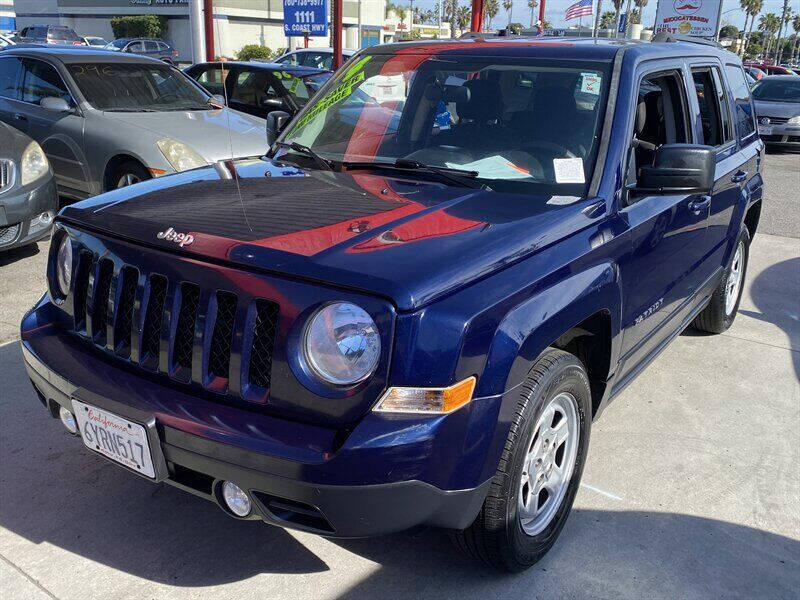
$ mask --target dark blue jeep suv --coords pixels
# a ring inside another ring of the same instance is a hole
[[[113,191],[65,208],[57,218],[48,270],[49,291],[22,320],[22,347],[28,372],[44,406],[91,449],[137,474],[212,500],[231,515],[333,536],[372,536],[425,525],[451,529],[463,549],[499,568],[518,571],[536,562],[553,545],[571,509],[587,455],[591,421],[686,326],[721,333],[736,315],[762,198],[761,154],[747,82],[738,57],[708,45],[677,40],[638,43],[597,40],[486,38],[376,46],[356,54],[290,122],[286,113],[272,112],[268,124],[271,147],[265,158],[225,162]],[[403,93],[383,102],[370,93],[388,82]]]

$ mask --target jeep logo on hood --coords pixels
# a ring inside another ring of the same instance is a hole
[[[195,237],[187,233],[177,233],[171,226],[167,230],[159,232],[157,235],[157,239],[163,239],[166,241],[172,241],[176,243],[181,247],[192,244]]]

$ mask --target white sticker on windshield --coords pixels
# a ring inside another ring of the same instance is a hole
[[[588,72],[580,73],[582,78],[580,92],[587,93],[595,95],[599,95],[601,86],[601,75],[598,73]]]
[[[574,157],[572,158],[559,158],[553,159],[553,166],[555,174],[556,183],[585,183],[583,164],[581,157]]]

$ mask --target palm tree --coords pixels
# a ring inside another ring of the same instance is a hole
[[[503,8],[508,14],[508,24],[511,24],[512,20],[513,6],[513,0],[503,0],[502,4]]]
[[[746,38],[743,53],[743,57],[746,49],[750,42],[750,37],[751,37],[755,22],[755,18],[761,11],[763,7],[763,0],[750,0],[748,9],[747,10],[749,15],[751,16],[750,25]]]
[[[538,6],[538,0],[528,0],[527,5],[531,11],[531,16],[530,25],[532,29],[535,25],[537,20],[536,17],[536,9]]]
[[[614,36],[616,37],[618,34],[620,19],[621,14],[623,5],[625,0],[612,0],[612,4],[614,5],[615,11],[614,28],[615,32]]]
[[[791,17],[792,10],[789,4],[789,0],[784,0],[778,31],[777,46],[776,64],[780,64],[783,47],[784,25],[788,30],[788,27]]]
[[[460,30],[464,30],[470,25],[471,19],[471,8],[467,6],[458,6],[456,13],[457,25]]]
[[[643,14],[643,11],[647,4],[648,4],[648,0],[634,0],[634,4],[638,7],[639,18],[638,22],[641,23],[641,18]]]
[[[741,33],[742,38],[740,42],[739,53],[741,55],[746,42],[745,43],[747,27],[748,20],[750,16],[749,11],[749,7],[752,1],[753,0],[740,0],[740,6],[745,15],[745,20],[742,28]]]
[[[795,37],[792,51],[791,62],[793,62],[797,54],[798,46],[798,41],[800,41],[800,15],[798,15],[793,18],[792,22],[792,26],[795,33]]]
[[[612,27],[614,23],[615,19],[615,13],[612,11],[606,11],[601,14],[600,20],[600,29],[606,29]]]
[[[766,44],[764,52],[764,57],[767,58],[771,49],[773,48],[773,36],[778,30],[780,26],[780,19],[775,13],[768,13],[761,16],[759,20],[759,30],[763,31],[766,38]]]
[[[484,30],[489,30],[491,27],[492,20],[496,17],[499,11],[499,5],[498,0],[484,0]]]
[[[458,3],[457,0],[443,0],[444,19],[450,23],[450,34],[451,38],[455,38],[455,34],[457,22]]]

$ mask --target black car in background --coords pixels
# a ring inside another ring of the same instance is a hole
[[[39,144],[23,133],[0,121],[0,215],[0,252],[33,243],[49,234],[58,205],[58,198],[52,170],[47,158]]]
[[[43,25],[24,27],[17,35],[15,40],[19,43],[72,45],[79,46],[86,45],[86,43],[72,28],[65,26]]]
[[[321,86],[331,75],[331,71],[299,66],[292,67],[273,63],[225,61],[219,62],[199,63],[186,69],[185,73],[194,79],[213,95],[226,99],[230,108],[265,119],[270,112],[277,110],[288,112],[292,115],[301,109]]]
[[[166,42],[158,39],[142,38],[121,38],[113,40],[106,45],[104,49],[112,51],[118,51],[136,54],[158,59],[170,64],[174,64],[177,60],[179,53]]]

